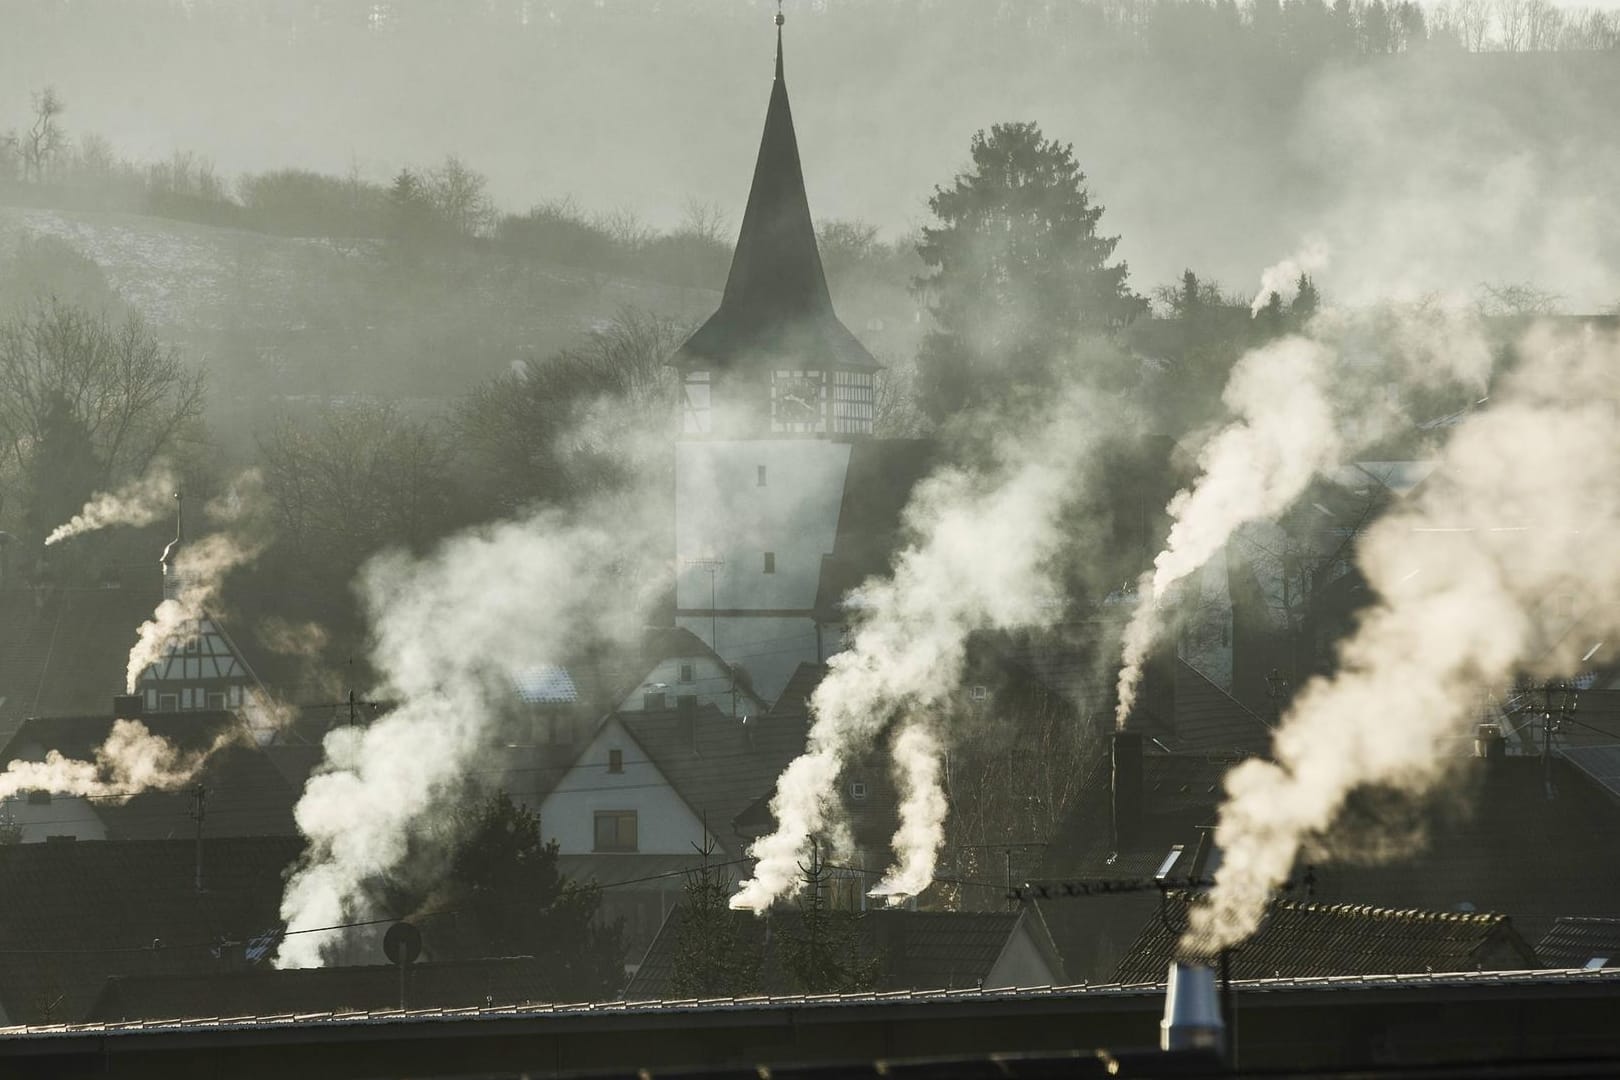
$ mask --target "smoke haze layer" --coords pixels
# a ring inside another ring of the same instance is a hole
[[[1172,525],[1165,546],[1139,584],[1137,606],[1124,633],[1116,723],[1123,726],[1135,704],[1144,663],[1169,624],[1174,588],[1218,554],[1240,526],[1281,513],[1303,492],[1313,476],[1347,460],[1394,429],[1403,412],[1405,391],[1451,385],[1482,389],[1491,367],[1491,353],[1475,317],[1456,309],[1430,304],[1419,306],[1387,306],[1352,315],[1328,310],[1314,318],[1303,336],[1288,336],[1248,352],[1235,366],[1222,397],[1235,418],[1206,442],[1198,457],[1199,475],[1192,485],[1176,494],[1167,508]]]
[[[635,499],[574,515],[552,510],[456,535],[423,559],[399,552],[378,557],[364,569],[359,586],[373,632],[372,662],[383,681],[377,694],[398,704],[370,727],[335,729],[324,740],[325,760],[305,787],[294,817],[309,846],[288,883],[280,910],[290,932],[275,960],[279,967],[315,967],[343,935],[330,927],[374,916],[372,890],[382,876],[401,871],[409,851],[431,862],[436,853],[414,849],[447,818],[489,749],[495,722],[514,699],[516,675],[606,642],[628,642],[637,634],[657,580],[629,537],[637,537]],[[409,868],[430,878],[436,865]]]
[[[874,892],[898,903],[930,883],[943,831],[945,806],[937,760],[941,745],[927,725],[960,683],[968,637],[977,630],[1046,626],[1063,614],[1055,572],[1060,561],[1090,547],[1092,538],[1059,528],[1066,511],[1087,501],[1091,485],[1087,471],[1111,416],[1082,391],[1072,388],[1024,424],[1004,424],[986,468],[946,467],[916,487],[904,513],[909,540],[888,577],[868,580],[846,601],[854,610],[848,648],[830,659],[828,672],[811,699],[813,722],[806,750],[780,776],[770,805],[778,827],[751,847],[756,871],[731,900],[732,907],[760,911],[797,891],[813,839],[830,831],[839,817],[838,779],[853,755],[867,751],[891,722],[902,722],[894,742],[895,766],[902,797],[893,866]]]
[[[1620,426],[1616,426],[1613,372],[1620,361],[1620,341],[1594,330],[1557,332],[1542,326],[1519,342],[1520,368],[1503,379],[1489,406],[1471,415],[1456,429],[1431,480],[1365,534],[1357,561],[1378,599],[1340,650],[1337,674],[1316,678],[1303,688],[1276,734],[1274,761],[1249,760],[1230,772],[1216,836],[1223,856],[1209,904],[1195,907],[1186,946],[1206,951],[1236,944],[1255,931],[1272,891],[1288,878],[1303,844],[1331,841],[1331,828],[1349,793],[1371,783],[1422,796],[1439,784],[1476,716],[1480,695],[1520,673],[1545,678],[1574,673],[1592,642],[1620,631],[1620,612],[1601,600],[1620,588],[1620,563],[1611,541],[1620,525]],[[1575,616],[1562,613],[1561,597],[1576,605]]]

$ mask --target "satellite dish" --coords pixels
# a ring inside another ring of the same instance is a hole
[[[391,926],[386,933],[383,942],[383,949],[389,962],[402,967],[414,963],[421,953],[422,941],[420,932],[414,925],[407,922],[398,922]]]

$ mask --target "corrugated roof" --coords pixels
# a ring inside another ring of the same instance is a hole
[[[87,1022],[147,1021],[223,1015],[271,1015],[292,1012],[398,1009],[402,984],[399,970],[390,964],[286,970],[262,969],[243,971],[154,975],[134,974],[109,977],[87,1013]],[[411,964],[405,976],[406,1003],[413,1008],[456,1008],[541,1003],[547,1001],[548,972],[543,964],[530,956]]]
[[[1332,905],[1273,901],[1257,933],[1231,951],[1234,978],[1355,976],[1467,970],[1518,970],[1538,964],[1533,950],[1514,930],[1510,919],[1504,915],[1386,909],[1363,905]],[[1182,954],[1188,902],[1183,895],[1167,897],[1162,911],[1151,918],[1115,972],[1115,981],[1125,983],[1162,979],[1172,961]]]
[[[673,1001],[632,999],[587,1003],[567,1003],[452,1009],[317,1010],[268,1016],[218,1016],[175,1020],[57,1024],[0,1028],[0,1035],[8,1039],[49,1040],[104,1034],[247,1030],[365,1025],[401,1025],[472,1020],[489,1021],[553,1018],[657,1015],[675,1018],[715,1011],[742,1012],[793,1009],[822,1009],[963,1002],[1105,1001],[1136,998],[1163,999],[1163,977],[1144,983],[977,990],[878,991],[820,995],[791,994]],[[1234,989],[1248,994],[1434,991],[1442,993],[1484,988],[1620,986],[1620,968],[1587,971],[1545,970],[1439,972],[1398,975],[1234,980]]]

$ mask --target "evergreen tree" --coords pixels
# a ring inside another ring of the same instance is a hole
[[[622,986],[624,949],[620,924],[603,926],[599,917],[601,890],[562,879],[557,867],[558,845],[542,843],[538,817],[500,792],[462,812],[454,828],[460,839],[452,854],[448,907],[458,912],[453,926],[436,935],[440,957],[533,956],[542,962],[550,977],[548,991],[571,1001],[610,998]]]
[[[1146,302],[1127,288],[1125,263],[1108,264],[1119,238],[1097,234],[1103,207],[1092,205],[1070,146],[1046,139],[1035,123],[1009,123],[976,133],[971,144],[972,167],[946,188],[937,188],[929,204],[939,224],[925,228],[917,250],[929,272],[916,283],[929,298],[936,328],[925,338],[919,357],[919,379],[927,410],[937,419],[967,405],[999,398],[1022,386],[1038,389],[1058,376],[1057,368],[1082,333],[1117,330],[1146,310]]]
[[[818,847],[812,846],[811,864],[799,867],[804,877],[804,886],[797,899],[797,920],[784,927],[781,937],[780,954],[785,971],[797,991],[811,994],[856,992],[871,989],[875,983],[878,971],[877,961],[862,956],[859,913],[833,909],[829,896],[830,876],[821,861]]]
[[[27,460],[26,483],[25,527],[30,537],[40,540],[57,526],[66,522],[81,508],[104,478],[104,469],[95,452],[89,428],[64,392],[52,391],[47,401],[40,422],[38,440]]]
[[[757,992],[760,960],[756,942],[750,941],[745,922],[753,917],[730,909],[731,877],[727,871],[711,864],[712,849],[704,849],[702,865],[686,874],[677,933],[671,989],[676,997],[702,997],[741,996]]]
[[[1296,284],[1296,294],[1289,307],[1289,313],[1295,326],[1300,328],[1317,312],[1320,302],[1320,295],[1309,274],[1301,273]]]

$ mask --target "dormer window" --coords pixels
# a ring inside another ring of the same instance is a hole
[[[868,794],[867,786],[864,782],[857,781],[850,783],[850,792],[851,798],[858,801],[865,800]]]

